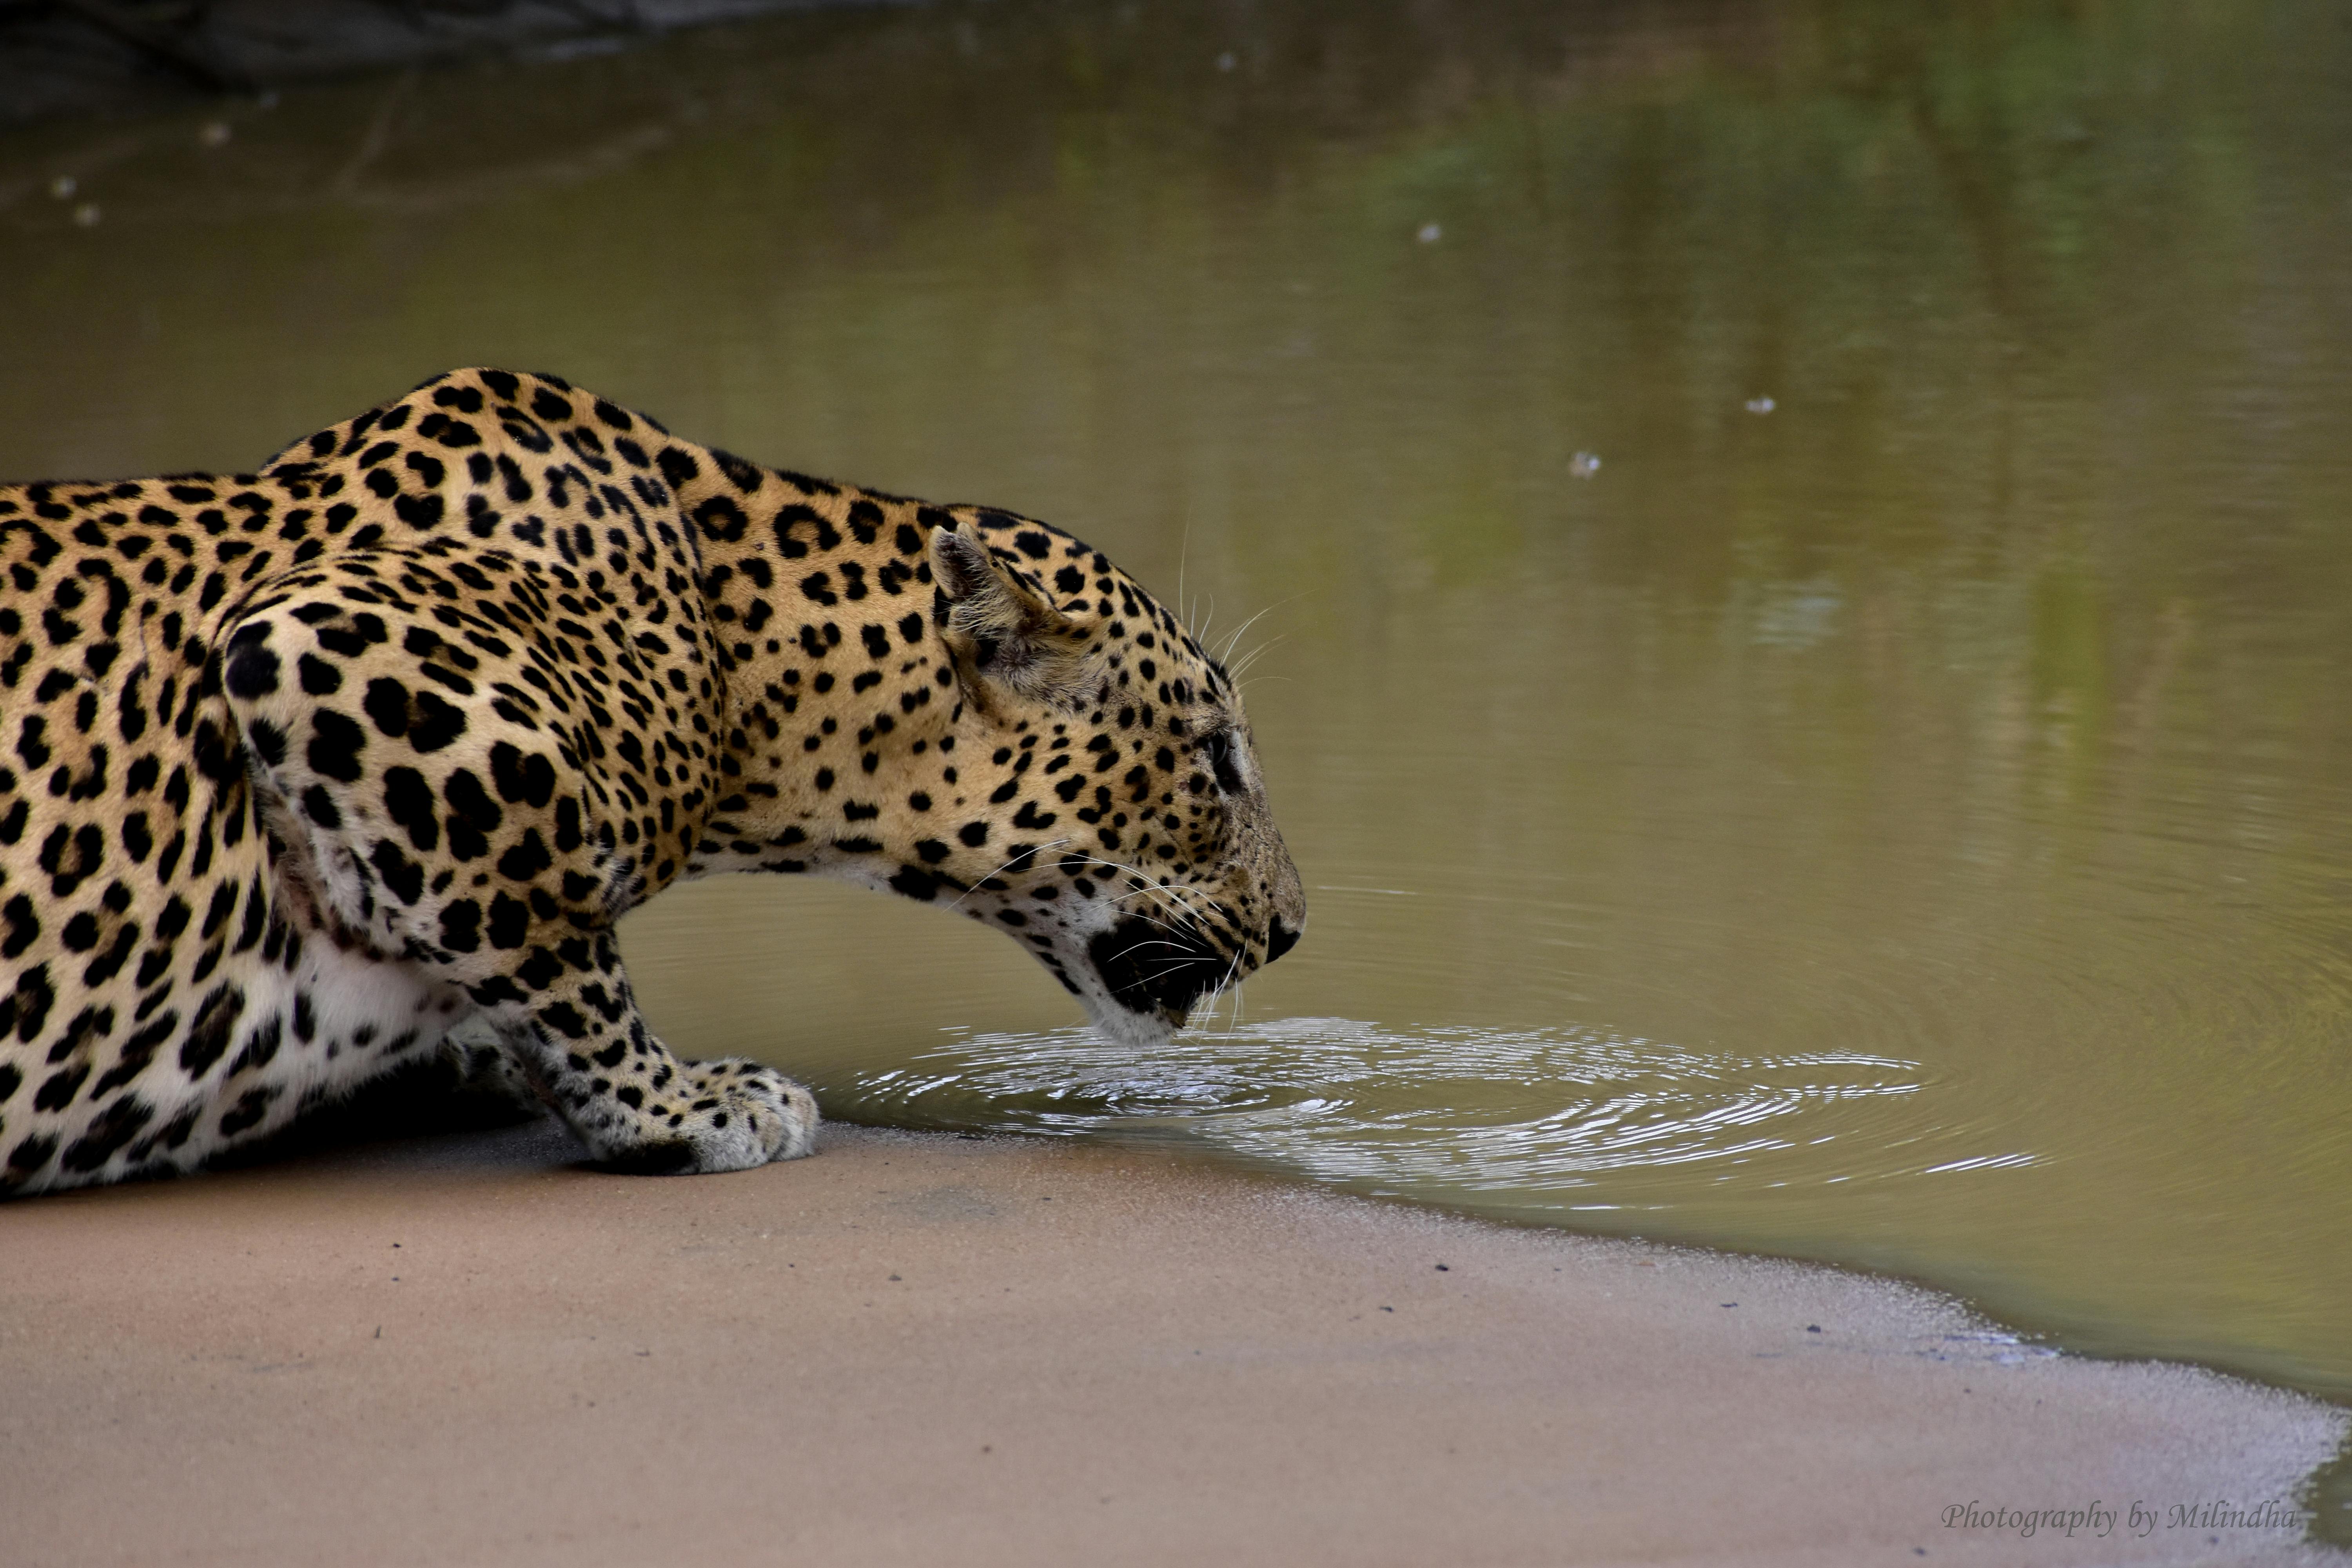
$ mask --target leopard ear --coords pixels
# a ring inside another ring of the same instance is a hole
[[[935,585],[933,615],[968,694],[985,710],[993,710],[993,698],[1003,689],[1033,701],[1075,702],[1084,685],[1088,629],[1054,605],[995,560],[972,522],[965,519],[953,530],[936,528],[929,536],[929,550]]]

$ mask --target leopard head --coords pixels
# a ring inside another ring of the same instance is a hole
[[[963,807],[952,832],[915,846],[929,871],[961,885],[961,907],[1019,940],[1085,1005],[1097,1028],[1139,1046],[1163,1043],[1201,1001],[1289,951],[1306,926],[1304,888],[1273,817],[1243,700],[1233,678],[1175,616],[1097,552],[1043,524],[983,510],[929,534],[932,615],[961,700],[953,731]]]

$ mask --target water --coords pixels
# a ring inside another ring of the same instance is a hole
[[[1123,1055],[1076,1030],[1064,994],[998,937],[915,908],[827,886],[740,879],[673,893],[625,928],[646,1005],[687,1053],[752,1052],[802,1072],[836,1117],[1147,1141],[1493,1216],[1827,1258],[1927,1278],[2074,1348],[2192,1358],[2347,1398],[2352,1387],[2352,23],[2326,4],[1392,5],[1013,4],[782,17],[566,62],[503,62],[287,93],[277,108],[37,128],[0,141],[0,473],[101,473],[236,465],[454,363],[553,368],[713,443],[904,492],[1012,505],[1076,529],[1222,635],[1266,645],[1248,689],[1277,810],[1311,889],[1308,938],[1165,1057]]]

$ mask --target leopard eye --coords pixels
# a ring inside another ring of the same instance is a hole
[[[1234,732],[1229,730],[1220,730],[1207,737],[1202,744],[1219,789],[1228,795],[1237,795],[1245,793],[1236,761],[1237,742]]]

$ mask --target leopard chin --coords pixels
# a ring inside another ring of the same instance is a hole
[[[1120,1047],[1142,1054],[1164,1050],[1173,1040],[1183,1021],[1157,1011],[1137,1013],[1113,1003],[1107,1003],[1089,994],[1083,1000],[1092,1026],[1105,1039]]]

